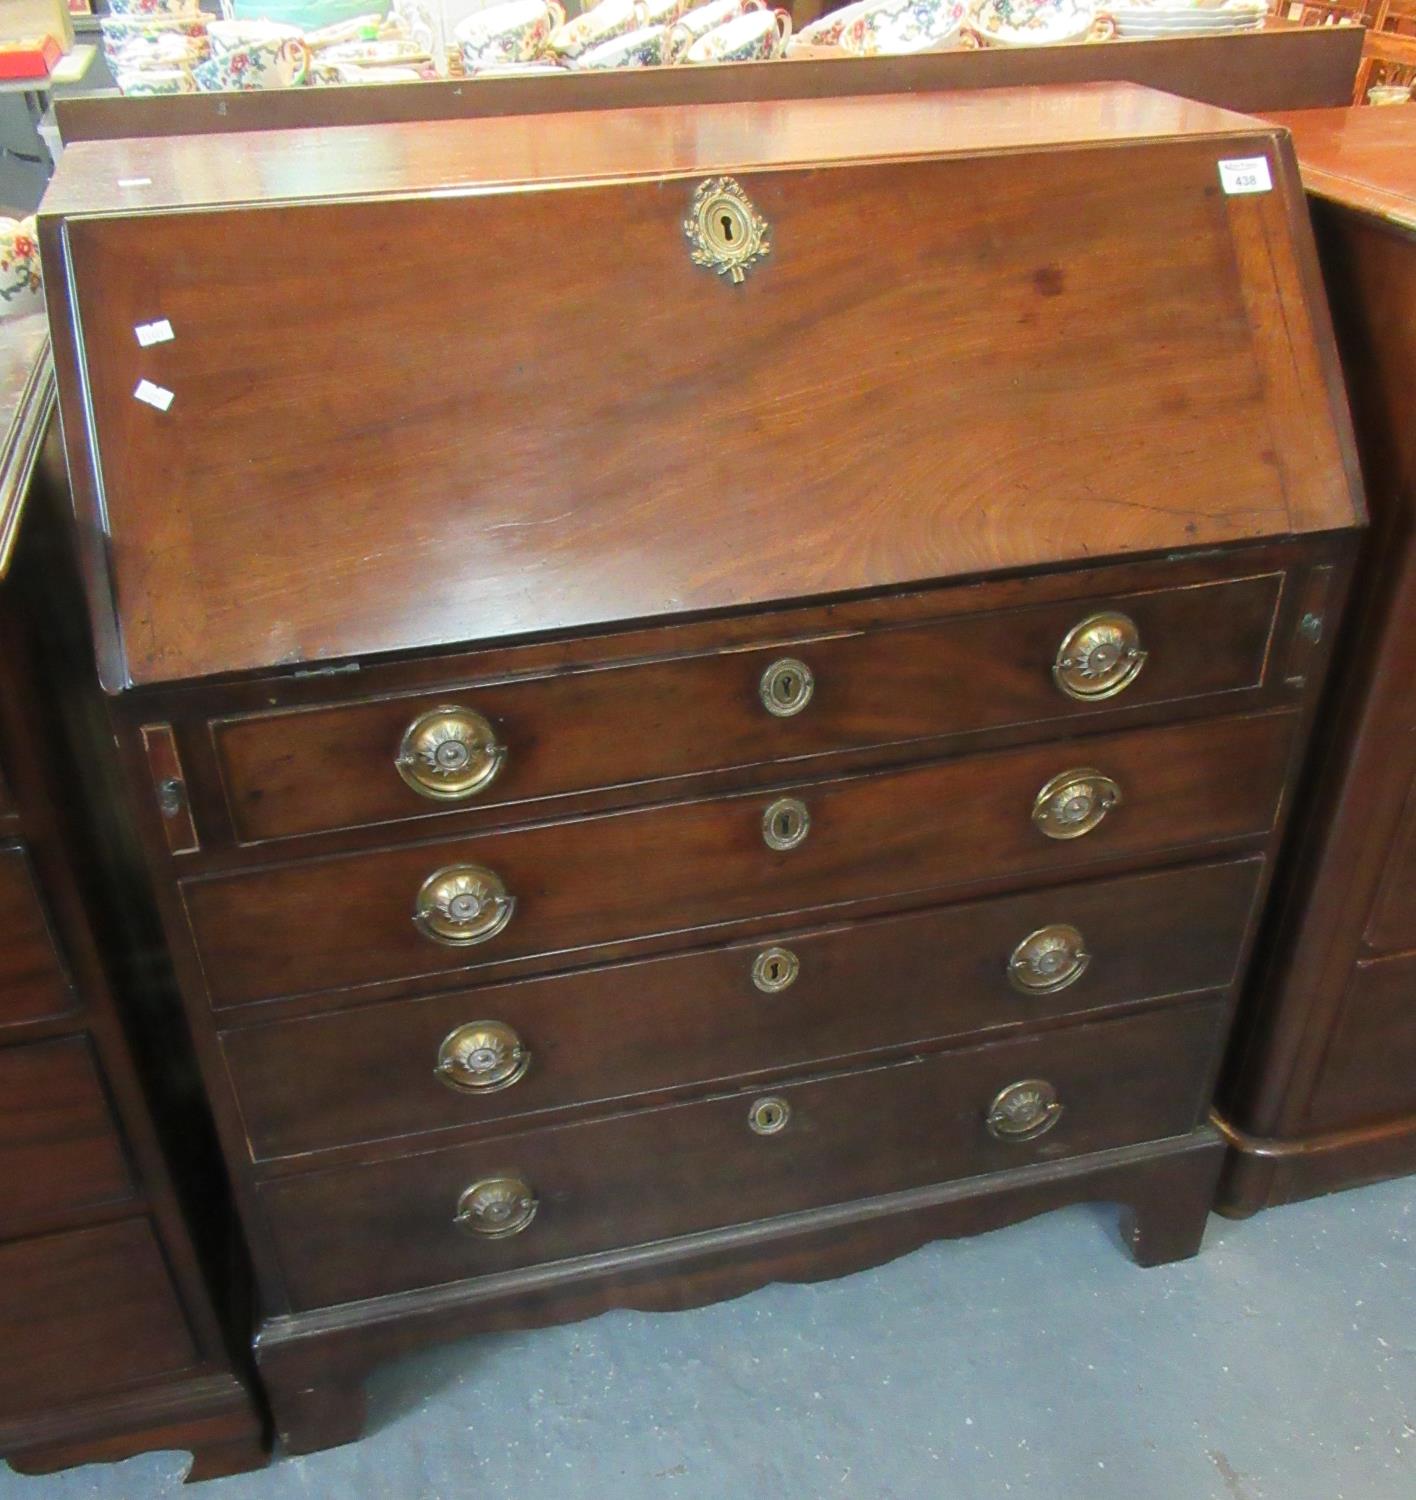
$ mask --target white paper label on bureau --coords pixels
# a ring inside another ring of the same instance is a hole
[[[134,391],[134,397],[164,412],[168,410],[174,398],[174,393],[143,378]]]
[[[148,347],[154,344],[173,340],[175,336],[171,323],[167,318],[147,323],[136,325],[134,331],[140,347]]]
[[[1238,195],[1271,192],[1272,182],[1268,159],[1264,156],[1248,158],[1220,160],[1218,166],[1223,190],[1228,195]]]

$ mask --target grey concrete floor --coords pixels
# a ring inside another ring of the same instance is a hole
[[[1112,1212],[1082,1206],[967,1241],[937,1244],[874,1271],[815,1286],[773,1286],[735,1302],[671,1316],[616,1312],[580,1325],[464,1342],[386,1366],[371,1381],[371,1431],[361,1443],[189,1490],[192,1500],[283,1500],[301,1497],[527,1500],[1034,1500],[1416,1500],[1416,1178],[1267,1212],[1241,1224],[1212,1219],[1202,1255],[1181,1265],[1141,1271],[1120,1250]],[[30,1480],[0,1470],[0,1500],[138,1500],[177,1495],[186,1460],[167,1453]]]

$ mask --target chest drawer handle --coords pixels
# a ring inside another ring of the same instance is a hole
[[[509,1173],[481,1179],[467,1188],[459,1198],[454,1223],[463,1230],[484,1239],[507,1238],[522,1232],[530,1226],[540,1204],[529,1183],[519,1175]]]
[[[488,941],[504,929],[513,915],[516,899],[508,894],[504,882],[496,873],[484,867],[469,864],[449,866],[435,872],[423,883],[416,898],[414,921],[420,932],[431,940],[450,946],[466,946]]]
[[[766,668],[760,680],[759,693],[762,703],[769,713],[777,717],[790,717],[799,713],[810,703],[814,690],[814,676],[810,668],[801,660],[793,658],[780,658]]]
[[[1032,811],[1032,819],[1036,827],[1047,837],[1058,840],[1077,838],[1089,833],[1103,821],[1109,812],[1123,801],[1119,784],[1098,770],[1078,767],[1053,777],[1037,792]]]
[[[774,800],[764,812],[762,818],[762,833],[765,844],[773,850],[784,851],[796,848],[805,840],[810,828],[810,816],[808,808],[800,799],[787,797]]]
[[[463,800],[484,790],[498,777],[508,753],[498,742],[492,724],[484,715],[466,708],[445,705],[419,715],[405,731],[394,763],[404,782],[423,797],[443,801]]]
[[[1053,1086],[1048,1081],[1031,1079],[1014,1082],[1000,1091],[989,1106],[986,1117],[987,1130],[998,1140],[1013,1143],[1030,1141],[1047,1133],[1059,1123],[1064,1111]]]
[[[447,1086],[462,1092],[488,1093],[511,1087],[523,1078],[531,1064],[531,1054],[513,1028],[500,1021],[488,1020],[461,1025],[451,1032],[441,1044],[435,1074]]]
[[[1077,982],[1085,972],[1091,959],[1079,929],[1067,924],[1055,924],[1039,929],[1028,935],[1015,947],[1008,963],[1008,977],[1014,987],[1025,994],[1046,994],[1058,992]]]
[[[1091,615],[1074,626],[1062,640],[1053,667],[1054,680],[1062,693],[1078,701],[1099,701],[1118,695],[1136,679],[1146,662],[1147,652],[1141,647],[1138,628],[1130,617],[1120,612],[1110,611]]]

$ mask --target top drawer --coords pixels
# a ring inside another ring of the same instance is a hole
[[[826,638],[776,639],[761,646],[484,684],[453,683],[432,693],[226,719],[213,729],[237,838],[249,842],[419,817],[472,805],[509,805],[557,795],[926,737],[1075,718],[1107,707],[1152,704],[1243,690],[1261,684],[1283,576],[1272,573],[1222,582],[1035,606]]]

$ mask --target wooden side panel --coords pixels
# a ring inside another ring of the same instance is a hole
[[[1387,860],[1366,936],[1367,942],[1374,948],[1390,950],[1416,947],[1416,783],[1413,783],[1397,836]]]
[[[129,670],[136,683],[501,637],[1148,550],[1221,543],[1352,521],[1311,351],[1287,345],[1309,327],[1287,248],[1283,195],[1294,187],[1275,155],[1276,189],[1264,206],[1220,194],[1216,156],[1264,148],[1261,136],[738,174],[771,231],[772,252],[738,287],[691,262],[682,227],[696,180],[70,221],[67,229]],[[526,276],[547,244],[572,242],[581,274]],[[1292,444],[1325,456],[1320,474],[1284,475],[1278,456]],[[131,328],[161,314],[181,332],[144,350]],[[141,378],[175,393],[165,412],[133,397]]]
[[[1363,963],[1356,967],[1337,1022],[1310,1112],[1310,1123],[1319,1130],[1411,1113],[1416,1099],[1416,958],[1415,954]]]

